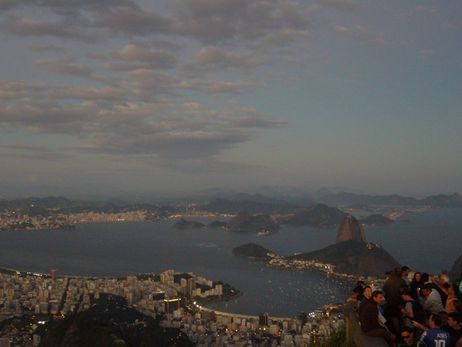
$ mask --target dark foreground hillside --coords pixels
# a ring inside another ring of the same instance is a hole
[[[39,347],[124,347],[168,347],[173,346],[183,347],[195,346],[179,329],[164,329],[159,326],[159,321],[143,314],[128,306],[123,298],[112,295],[104,295],[89,309],[61,320],[50,321],[41,329],[42,340]]]

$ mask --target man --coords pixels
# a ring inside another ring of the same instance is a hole
[[[426,330],[421,336],[420,341],[427,347],[451,347],[451,338],[449,333],[441,329],[442,320],[440,316],[436,314],[432,314],[429,319],[428,322],[430,329]]]
[[[403,325],[408,328],[413,329],[414,325],[413,325],[412,321],[416,321],[422,324],[426,323],[425,322],[425,313],[420,303],[413,299],[411,290],[406,288],[402,290],[401,296],[404,304],[401,310],[403,321]]]
[[[396,268],[390,275],[384,284],[383,289],[386,299],[385,314],[390,330],[394,333],[398,334],[400,330],[401,322],[400,323],[401,313],[400,307],[401,303],[401,291],[403,287],[406,287],[406,282],[403,280],[402,275],[401,268]]]
[[[403,341],[396,346],[401,347],[417,347],[419,343],[419,342],[415,340],[414,335],[414,331],[410,328],[406,327],[402,329],[401,336],[401,340]]]
[[[371,298],[365,301],[360,305],[359,310],[359,321],[362,329],[365,335],[373,337],[379,337],[383,338],[387,341],[390,346],[394,346],[396,338],[379,320],[379,311],[378,306],[382,304],[385,299],[383,293],[380,291],[374,291]]]
[[[406,284],[406,285],[410,285],[411,280],[410,282],[409,276],[411,269],[407,266],[402,266],[401,270],[402,276],[402,278]]]
[[[442,328],[450,334],[452,343],[452,346],[456,346],[457,342],[462,339],[462,313],[458,312],[453,312],[448,315],[447,324],[447,326]]]
[[[423,297],[422,300],[422,306],[427,313],[428,314],[437,314],[442,311],[444,310],[441,298],[437,290],[433,289],[430,285],[426,284],[422,288],[421,292]]]

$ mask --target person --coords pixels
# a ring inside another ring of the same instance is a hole
[[[450,335],[453,346],[456,346],[457,342],[462,339],[462,313],[458,312],[453,312],[448,314],[447,326],[444,330],[448,332]]]
[[[407,266],[402,266],[401,269],[401,276],[406,285],[410,285],[409,276],[411,269]]]
[[[401,334],[401,341],[402,342],[398,343],[397,347],[418,347],[419,342],[415,340],[413,328],[406,327],[402,329]]]
[[[412,322],[413,320],[418,322],[422,324],[425,322],[425,313],[422,307],[419,302],[414,300],[412,296],[412,293],[410,289],[403,289],[401,296],[404,304],[401,310],[403,319],[403,326],[408,328],[413,329],[414,326]]]
[[[418,300],[420,296],[420,291],[424,283],[422,280],[422,276],[421,272],[415,272],[413,278],[413,279],[410,284],[410,288],[412,292],[412,297],[413,295],[414,300]]]
[[[375,337],[380,337],[386,340],[390,346],[394,346],[396,339],[395,335],[391,333],[383,323],[379,317],[379,305],[382,305],[385,299],[383,293],[383,292],[377,290],[372,293],[372,297],[360,305],[359,310],[359,320],[362,331],[368,336]]]
[[[451,347],[451,338],[449,333],[441,329],[442,322],[441,317],[437,314],[431,314],[428,320],[428,324],[430,328],[423,333],[420,340],[426,347]]]
[[[366,299],[366,300],[371,299],[372,295],[372,291],[373,293],[371,286],[367,285],[368,286],[364,287],[363,294],[363,300]]]
[[[443,311],[443,307],[440,295],[439,295],[438,291],[428,284],[427,284],[423,286],[421,291],[422,295],[422,306],[428,315],[429,314],[437,314],[442,311]]]
[[[385,282],[383,287],[383,291],[385,295],[386,302],[385,311],[385,316],[388,322],[388,326],[393,333],[398,334],[400,330],[400,326],[401,312],[400,308],[401,302],[401,289],[406,286],[406,284],[402,277],[401,268],[396,268],[390,275]]]
[[[448,295],[445,307],[445,311],[449,313],[458,311],[457,310],[457,304],[459,301],[458,297],[459,293],[459,289],[457,285],[455,284],[450,284],[448,288]]]

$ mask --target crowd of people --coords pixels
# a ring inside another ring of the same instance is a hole
[[[452,282],[447,273],[443,272],[437,276],[430,276],[426,273],[413,272],[406,266],[395,269],[390,273],[382,288],[375,288],[368,285],[364,281],[359,281],[349,300],[355,302],[360,326],[365,335],[385,339],[390,346],[397,347],[421,347],[462,347],[462,301],[460,295],[462,291],[462,283],[460,278]]]

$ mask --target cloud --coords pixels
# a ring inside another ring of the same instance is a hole
[[[14,35],[21,36],[27,36],[38,37],[42,36],[49,37],[55,37],[63,39],[74,39],[86,42],[92,42],[96,39],[84,33],[74,25],[64,20],[52,21],[54,22],[46,21],[37,21],[33,19],[24,17],[20,18],[13,16],[0,23],[0,29]]]
[[[63,159],[69,156],[46,147],[38,145],[34,146],[30,145],[0,145],[0,152],[3,154],[1,155],[13,158],[22,158],[32,160],[38,160],[53,161]]]
[[[93,78],[94,74],[93,68],[87,65],[76,63],[71,59],[63,58],[64,59],[52,60],[43,60],[37,61],[37,64],[41,66],[46,68],[48,71],[60,74],[71,75],[81,77],[89,78]]]
[[[193,73],[198,72],[208,72],[227,69],[233,69],[248,70],[265,64],[269,62],[268,58],[263,57],[254,52],[247,53],[233,52],[220,47],[212,46],[208,46],[200,49],[194,58],[193,62],[185,66],[186,71]]]
[[[138,8],[128,7],[118,7],[113,9],[109,8],[107,12],[103,13],[92,23],[97,27],[107,30],[112,33],[148,36],[171,33],[172,19],[157,12],[153,11],[143,10]]]
[[[378,34],[373,32],[368,28],[364,26],[358,25],[350,27],[343,26],[337,25],[334,29],[337,34],[353,39],[357,40],[364,43],[372,45],[386,45],[387,42],[382,34]]]
[[[176,12],[175,31],[181,35],[193,37],[203,42],[210,43],[216,43],[229,41],[252,40],[258,40],[263,39],[278,32],[285,31],[301,32],[308,28],[310,15],[308,11],[308,7],[299,3],[286,1],[244,0],[175,0],[174,4]]]
[[[0,0],[0,9],[9,9],[21,7],[37,7],[41,9],[46,8],[59,13],[66,14],[82,11],[82,10],[89,11],[104,11],[111,7],[123,6],[128,7],[138,7],[134,1],[130,0],[100,0],[96,1],[92,0]]]
[[[118,50],[107,56],[103,55],[99,57],[107,60],[104,67],[117,70],[154,69],[173,69],[177,64],[177,59],[174,53],[168,50],[149,47],[145,45],[129,43],[123,46]]]
[[[340,10],[349,11],[355,11],[361,8],[361,6],[357,1],[353,0],[316,0],[316,4],[323,6],[336,8]]]

